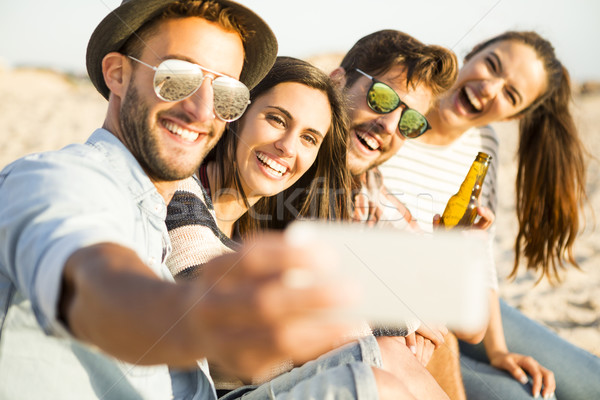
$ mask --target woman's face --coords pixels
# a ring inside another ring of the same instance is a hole
[[[451,124],[471,126],[478,126],[493,122],[504,120],[514,116],[528,106],[544,92],[546,87],[546,74],[542,62],[531,47],[516,41],[501,41],[488,46],[473,56],[461,69],[456,83],[440,102],[441,117]]]
[[[239,123],[239,135],[236,155],[242,186],[248,198],[268,196],[272,196],[288,188],[300,178],[312,165],[331,123],[332,116],[329,102],[325,93],[299,83],[286,82],[277,85],[254,100]]]

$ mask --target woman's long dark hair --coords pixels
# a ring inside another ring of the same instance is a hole
[[[299,218],[338,220],[349,220],[351,211],[351,177],[346,165],[346,157],[348,141],[347,134],[348,122],[341,94],[327,75],[312,64],[298,59],[287,57],[278,57],[272,69],[267,75],[251,92],[252,102],[279,84],[287,82],[295,82],[323,92],[328,98],[332,116],[330,127],[324,138],[314,163],[298,181],[286,190],[272,197],[264,197],[251,207],[242,188],[237,164],[235,156],[238,143],[238,122],[230,123],[223,136],[206,159],[215,162],[217,174],[215,195],[221,192],[234,193],[242,198],[249,210],[237,222],[238,231],[244,239],[262,230],[283,228],[290,222]]]
[[[520,118],[519,124],[520,138],[518,152],[518,169],[516,181],[516,208],[519,225],[515,246],[515,263],[509,278],[515,278],[521,257],[526,258],[527,268],[540,273],[538,283],[546,275],[551,282],[560,280],[559,270],[565,268],[565,261],[579,268],[573,254],[573,246],[580,227],[581,210],[586,202],[586,152],[577,132],[569,107],[571,102],[571,86],[568,72],[556,57],[553,46],[535,32],[521,32],[509,31],[478,45],[467,55],[466,60],[493,43],[510,40],[530,46],[544,65],[547,76],[547,90],[530,105],[515,116]]]

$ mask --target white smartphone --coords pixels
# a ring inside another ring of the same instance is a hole
[[[450,329],[469,331],[480,329],[487,322],[489,293],[485,281],[486,244],[484,233],[443,231],[426,234],[414,234],[388,228],[374,228],[361,224],[349,224],[300,221],[290,225],[286,231],[286,237],[290,242],[306,243],[311,241],[329,246],[340,255],[341,276],[350,277],[360,285],[359,302],[354,312],[371,323],[390,327],[403,325],[405,321],[417,319],[423,323],[444,324]]]

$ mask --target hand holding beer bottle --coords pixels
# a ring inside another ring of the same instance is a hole
[[[448,230],[458,227],[465,228],[469,227],[473,224],[477,214],[478,199],[481,192],[484,180],[492,157],[483,152],[479,152],[474,161],[465,179],[461,185],[458,192],[450,198],[440,220],[440,226],[444,227]]]

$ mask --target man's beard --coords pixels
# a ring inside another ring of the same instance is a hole
[[[192,175],[196,170],[204,158],[204,154],[198,158],[198,162],[188,167],[175,164],[172,160],[177,159],[176,154],[170,160],[161,156],[160,145],[157,135],[152,130],[149,124],[149,109],[147,105],[141,101],[137,89],[131,86],[124,97],[121,112],[121,128],[125,144],[151,179],[158,181],[174,181],[183,179]]]

